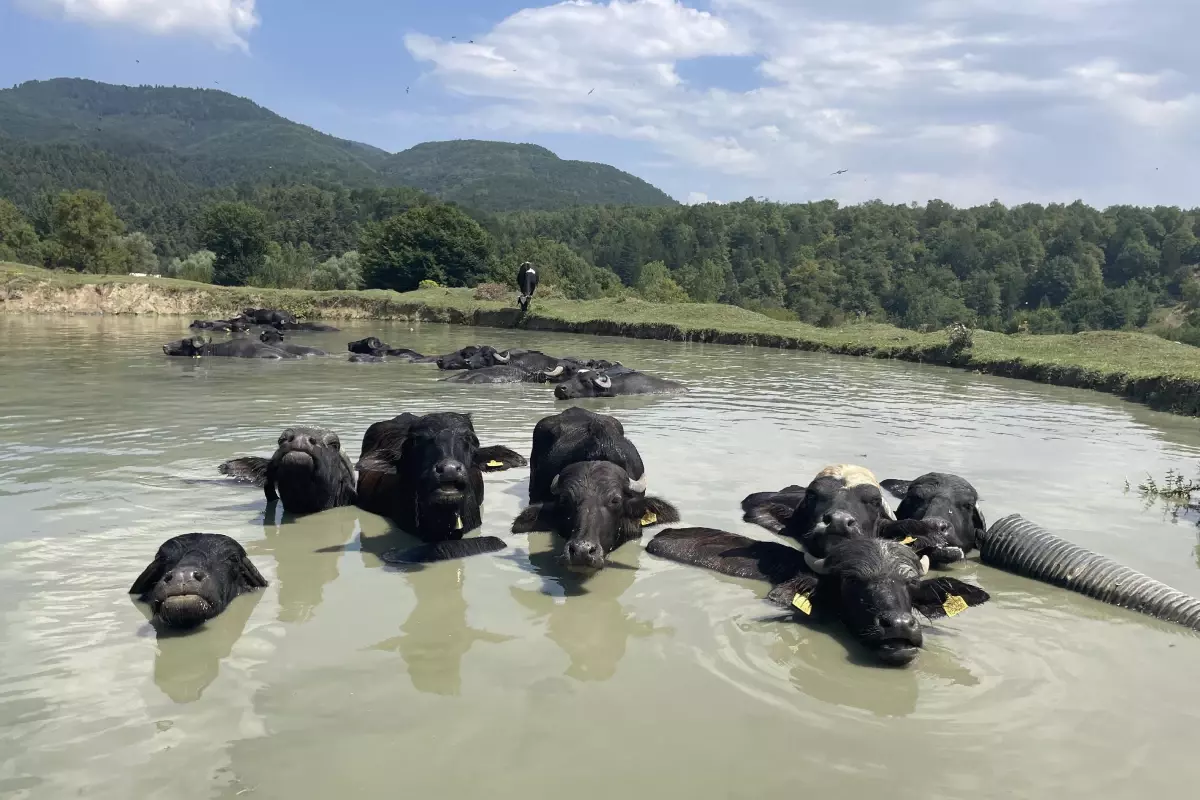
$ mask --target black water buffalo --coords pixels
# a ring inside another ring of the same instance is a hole
[[[447,378],[439,379],[443,382],[476,385],[489,384],[528,382],[534,382],[536,378],[535,374],[519,366],[505,365],[499,365],[485,368],[457,372]]]
[[[504,446],[480,447],[470,415],[460,413],[442,412],[419,416],[405,413],[390,420],[373,423],[365,433],[359,461],[358,504],[363,509],[388,517],[404,530],[429,543],[457,540],[481,525],[481,508],[484,497],[483,472],[503,470],[526,465],[526,458]],[[463,544],[463,552],[478,546]]]
[[[278,446],[272,458],[245,457],[229,460],[219,466],[221,474],[248,481],[264,488],[267,502],[281,500],[285,512],[298,515],[313,513],[335,507],[355,505],[357,499],[353,464],[342,449],[339,435],[327,429],[310,427],[291,427],[283,431],[278,440]]]
[[[599,370],[620,369],[624,367],[618,362],[612,362],[605,360],[586,360],[570,357],[565,357],[558,360],[558,364],[551,368],[540,370],[535,373],[535,381],[546,383],[563,383],[570,380],[581,370]]]
[[[194,329],[219,331],[228,332],[245,332],[249,330],[249,325],[241,320],[193,320],[189,327]]]
[[[188,533],[169,539],[160,546],[154,559],[134,582],[129,592],[151,606],[153,624],[175,629],[191,629],[220,614],[235,597],[267,586],[267,582],[249,559],[244,549],[236,540],[222,534]]]
[[[263,343],[273,347],[298,356],[307,356],[311,355],[322,356],[330,355],[326,351],[316,348],[292,344],[284,341],[284,335],[278,330],[271,327],[260,332],[259,340]]]
[[[254,325],[273,325],[278,322],[295,323],[296,321],[295,317],[289,312],[276,309],[265,309],[249,308],[242,311],[241,320]]]
[[[977,506],[979,494],[970,483],[957,475],[942,473],[927,473],[912,481],[889,479],[882,482],[884,488],[902,501],[896,512],[897,518],[903,520],[929,520],[944,521],[949,529],[947,535],[948,543],[945,550],[931,554],[933,565],[939,566],[961,560],[976,547],[980,537],[986,533],[986,521]]]
[[[644,464],[634,444],[625,437],[623,427],[617,419],[576,407],[538,421],[533,434],[529,495],[531,504],[514,521],[511,532],[554,531],[566,540],[564,558],[571,567],[602,568],[607,554],[626,542],[640,537],[643,526],[679,521],[678,510],[661,499],[646,496]]]
[[[554,390],[556,398],[560,400],[568,400],[595,397],[611,397],[627,395],[686,392],[686,387],[676,382],[658,378],[624,367],[615,367],[605,370],[581,369],[570,379],[557,385]]]
[[[482,349],[486,348],[492,352],[496,352],[494,348],[487,346],[479,347],[481,346],[471,345],[451,353],[436,357],[434,361],[440,370],[459,370],[468,369],[468,360],[474,356]]]
[[[743,519],[798,542],[813,559],[823,558],[831,542],[844,538],[879,537],[884,526],[895,519],[873,475],[864,468],[851,465],[834,465],[823,469],[806,487],[790,486],[778,492],[762,492],[749,495],[742,501]]]
[[[677,562],[702,567],[728,575],[767,582],[774,585],[766,599],[802,618],[840,620],[853,637],[882,664],[901,666],[914,660],[923,644],[923,633],[914,611],[931,619],[954,615],[990,600],[987,591],[953,578],[922,579],[927,568],[913,549],[897,542],[876,538],[842,538],[829,548],[819,574],[808,570],[802,553],[781,543],[757,541],[743,536],[707,528],[667,529],[653,538],[646,547],[651,554]]]
[[[322,323],[289,321],[278,321],[270,324],[278,330],[284,331],[303,332],[337,332],[341,330],[334,326]]]
[[[385,357],[366,354],[352,354],[348,360],[353,363],[382,363],[386,362]]]
[[[237,339],[213,344],[203,337],[190,337],[163,345],[163,351],[167,356],[186,357],[226,357],[272,359],[295,359],[301,356],[249,339]]]
[[[422,354],[407,348],[393,348],[376,337],[368,337],[361,340],[348,343],[347,347],[348,351],[354,354],[374,356],[378,357],[387,356],[402,360],[414,361],[427,360]]]
[[[534,265],[530,262],[526,261],[519,266],[517,276],[517,284],[519,291],[518,305],[522,312],[527,312],[528,308],[539,282],[539,277]]]

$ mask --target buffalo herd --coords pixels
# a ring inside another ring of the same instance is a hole
[[[446,411],[417,415],[406,413],[368,426],[354,461],[334,430],[296,426],[282,431],[272,455],[232,458],[219,466],[221,474],[262,488],[269,509],[280,503],[285,515],[306,515],[351,505],[386,518],[421,544],[384,553],[387,563],[418,564],[498,552],[509,546],[503,537],[470,535],[483,525],[487,473],[529,467],[528,502],[508,527],[512,536],[540,531],[553,533],[561,566],[587,574],[604,568],[612,551],[642,539],[644,529],[680,523],[682,514],[669,500],[651,495],[643,457],[618,418],[573,406],[536,423],[528,458],[502,444],[480,442],[470,415]],[[957,475],[938,473],[881,482],[863,466],[841,464],[824,467],[807,484],[751,493],[742,502],[742,520],[760,526],[778,538],[770,542],[711,528],[664,527],[647,542],[646,551],[660,558],[763,584],[765,601],[789,612],[795,621],[834,621],[879,664],[904,665],[914,661],[923,645],[921,616],[928,620],[957,615],[990,599],[985,590],[950,575],[930,575],[961,563],[974,548],[985,525],[974,486]],[[221,613],[234,597],[267,585],[240,545],[225,535],[193,533],[167,540],[129,591],[151,605],[154,624],[175,629],[193,628]],[[611,363],[547,356],[535,351],[473,347],[431,358],[369,338],[349,345],[358,357],[429,362],[462,375],[513,376],[553,383],[560,399],[661,390],[662,381]],[[279,315],[243,316],[270,325],[257,344],[249,340],[224,344],[277,346]],[[884,493],[901,500],[894,511]]]
[[[347,343],[348,360],[355,363],[397,363],[433,364],[441,371],[454,373],[440,380],[448,383],[476,385],[524,383],[550,384],[558,400],[688,392],[687,388],[677,382],[649,375],[612,361],[568,356],[556,357],[534,350],[515,348],[501,350],[489,345],[471,345],[443,355],[424,355],[409,348],[393,347],[374,336]],[[166,356],[191,358],[214,357],[281,360],[293,360],[332,355],[323,350],[289,342],[284,332],[307,331],[338,331],[332,326],[296,320],[289,312],[271,309],[246,309],[239,316],[222,320],[194,320],[189,327],[199,331],[229,332],[232,338],[214,343],[209,336],[200,333],[161,346]],[[520,277],[525,307],[538,281],[532,268]]]

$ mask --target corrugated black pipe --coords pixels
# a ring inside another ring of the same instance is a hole
[[[988,565],[1084,594],[1095,599],[1200,631],[1200,601],[1112,560],[1065,541],[1015,513],[994,523],[979,543],[981,561]]]

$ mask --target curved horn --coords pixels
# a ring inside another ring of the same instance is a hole
[[[564,370],[564,366],[560,364],[552,370],[543,374],[549,377],[557,377],[561,375]]]
[[[600,374],[593,378],[595,385],[603,389],[607,389],[611,388],[612,384],[611,378],[609,376]]]
[[[559,476],[555,475],[550,485],[550,492],[555,495],[558,493],[559,483]]]
[[[628,485],[629,490],[639,494],[644,494],[647,489],[647,485],[645,475],[643,475],[642,478],[636,481],[630,478]]]
[[[496,352],[493,357],[495,361],[501,364],[506,364],[510,362],[511,356],[501,354],[500,352]]]
[[[825,559],[817,559],[805,551],[804,558],[806,563],[813,572],[819,575],[826,575],[830,573],[825,567]]]
[[[924,555],[920,557],[920,574],[923,576],[927,574],[929,570],[930,566],[930,559],[928,555]]]

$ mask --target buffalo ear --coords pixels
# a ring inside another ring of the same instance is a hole
[[[217,469],[220,473],[229,477],[246,481],[261,488],[266,484],[267,468],[271,459],[259,457],[244,457],[229,460],[221,464]]]
[[[396,474],[397,470],[396,466],[391,459],[384,454],[377,451],[363,455],[359,460],[355,467],[359,472],[377,472],[387,474]]]
[[[677,509],[666,501],[656,497],[641,496],[634,499],[629,503],[634,517],[638,519],[641,527],[648,527],[656,525],[679,522],[681,517]]]
[[[529,506],[518,515],[512,524],[511,532],[515,534],[537,532],[547,532],[555,530],[557,526],[557,508],[552,504],[537,503]]]
[[[268,581],[264,578],[248,556],[243,555],[240,559],[239,568],[239,577],[243,585],[249,589],[253,589],[264,588],[268,586]]]
[[[881,487],[898,499],[904,500],[912,481],[893,479],[885,479],[880,482]]]
[[[134,595],[143,595],[152,589],[154,585],[158,583],[166,572],[166,565],[165,560],[156,555],[155,559],[147,566],[134,582],[128,593]]]
[[[982,513],[976,504],[973,511],[973,523],[978,537],[982,537],[986,535],[987,527],[985,519]]]
[[[990,599],[990,595],[982,589],[952,577],[941,577],[922,581],[914,596],[913,607],[922,614],[931,619],[957,615],[968,608],[983,604]]]
[[[497,472],[527,466],[528,462],[526,458],[509,448],[504,446],[479,447],[476,452],[475,463],[483,472]]]
[[[815,593],[819,583],[818,576],[805,573],[797,576],[773,587],[766,597],[767,601],[782,608],[798,611],[808,617],[812,614],[813,608],[811,600]]]
[[[757,496],[748,497],[743,503],[744,514],[743,520],[760,526],[775,533],[780,533],[799,507],[777,501],[778,495],[770,494],[765,497]]]

